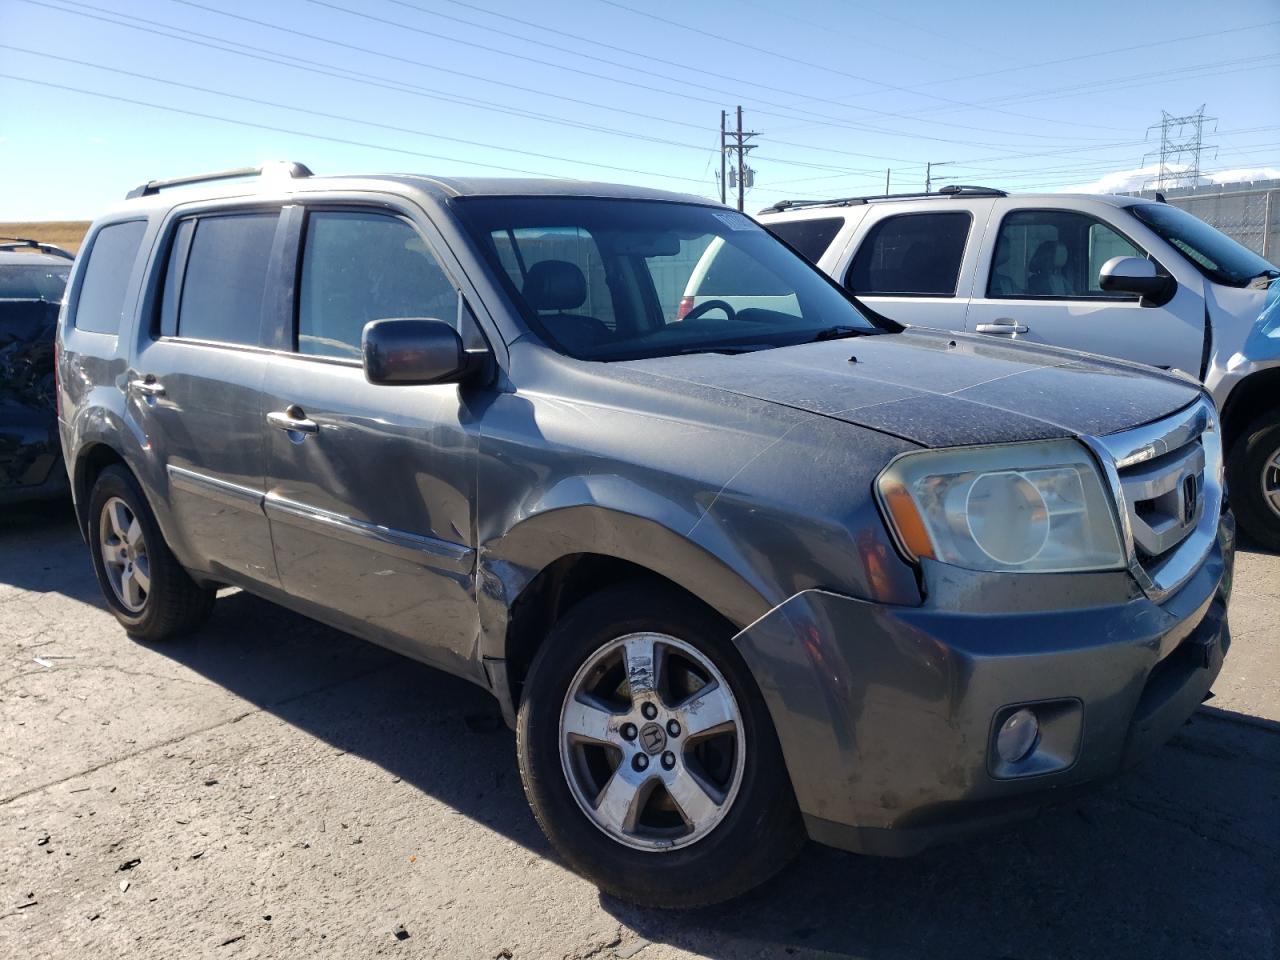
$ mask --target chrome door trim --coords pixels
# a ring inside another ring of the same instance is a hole
[[[183,468],[168,464],[166,468],[171,486],[238,508],[244,509],[249,503],[261,510],[265,492]]]
[[[469,569],[475,554],[474,549],[434,537],[424,536],[370,523],[302,503],[268,492],[264,499],[264,509],[270,519],[328,535],[335,539],[376,550],[387,555],[421,564],[427,560],[423,555],[445,561],[455,567]]]

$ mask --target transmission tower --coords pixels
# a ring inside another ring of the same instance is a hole
[[[1203,104],[1195,113],[1184,116],[1174,116],[1162,109],[1162,121],[1148,128],[1148,136],[1156,129],[1160,129],[1159,169],[1155,185],[1156,190],[1167,190],[1179,187],[1193,187],[1199,184],[1201,154],[1206,147],[1203,141],[1205,123],[1212,123],[1215,133],[1217,118],[1205,117]],[[1145,164],[1152,153],[1143,158]]]

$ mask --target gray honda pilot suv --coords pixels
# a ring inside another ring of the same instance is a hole
[[[520,773],[534,814],[563,859],[611,893],[642,904],[689,907],[734,896],[774,874],[807,838],[863,853],[904,855],[1109,777],[1165,740],[1207,695],[1224,657],[1235,530],[1224,500],[1217,414],[1198,384],[1131,364],[897,325],[877,317],[742,214],[691,196],[581,182],[384,176],[316,178],[299,164],[145,184],[94,224],[72,274],[58,330],[59,426],[78,514],[107,604],[131,636],[155,643],[196,628],[222,585],[238,587],[482,685],[515,729]],[[714,242],[719,300],[681,307],[689,275]]]

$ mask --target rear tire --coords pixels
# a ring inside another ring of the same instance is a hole
[[[1227,461],[1228,493],[1232,507],[1242,528],[1253,539],[1266,548],[1280,553],[1280,411],[1271,411],[1256,419],[1235,441]]]
[[[112,465],[102,471],[90,492],[87,515],[87,534],[94,570],[109,609],[132,638],[148,642],[164,641],[193,630],[210,614],[216,591],[197,585],[169,550],[147,501],[135,477],[124,466]]]
[[[635,582],[609,587],[579,603],[553,627],[532,664],[518,713],[517,746],[521,779],[539,824],[565,862],[603,890],[623,900],[650,907],[691,908],[731,899],[762,883],[785,866],[804,843],[805,833],[779,746],[763,700],[746,665],[730,641],[731,627],[687,595],[649,583]]]

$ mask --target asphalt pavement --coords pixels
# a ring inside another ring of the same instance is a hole
[[[1240,558],[1231,616],[1235,641],[1211,701],[1158,753],[1111,785],[1011,828],[902,861],[863,858],[811,845],[778,879],[736,903],[682,914],[640,910],[608,898],[561,866],[536,827],[520,789],[512,739],[486,694],[470,685],[236,591],[222,597],[208,626],[178,643],[150,646],[129,641],[106,611],[68,509],[7,508],[0,526],[0,958],[365,957],[463,958],[782,957],[851,958],[1280,958],[1280,557],[1245,549]]]

